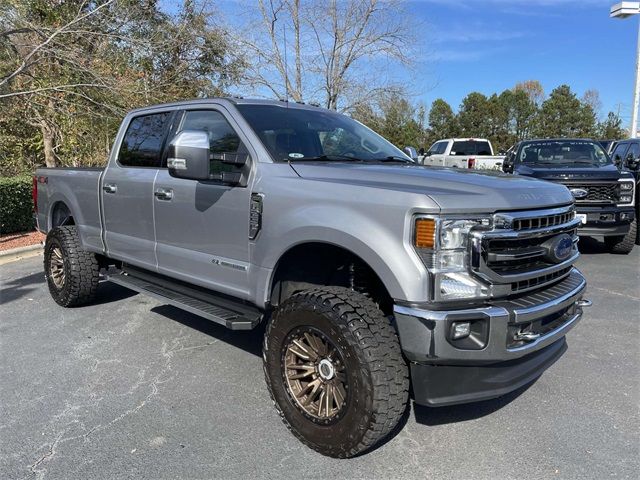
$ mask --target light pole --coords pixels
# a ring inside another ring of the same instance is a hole
[[[640,30],[639,28],[636,58],[636,69],[634,93],[632,108],[632,116],[630,134],[630,138],[637,138],[638,128],[638,110],[640,99]],[[640,14],[640,2],[636,1],[623,1],[612,6],[610,10],[610,17],[623,19],[635,15]]]

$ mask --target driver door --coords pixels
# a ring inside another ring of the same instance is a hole
[[[156,253],[159,272],[173,277],[223,293],[248,299],[250,189],[251,176],[246,187],[226,184],[219,181],[201,181],[171,177],[167,169],[163,168],[157,175],[154,187],[154,206],[156,233]],[[238,134],[239,130],[223,109],[208,109],[185,110],[176,133],[185,130],[201,130],[208,133],[211,153],[246,153],[246,141]],[[211,159],[212,174],[232,167]]]

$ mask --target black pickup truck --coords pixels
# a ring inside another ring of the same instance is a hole
[[[503,171],[564,184],[570,190],[575,199],[577,216],[583,221],[578,234],[586,236],[603,236],[607,248],[613,253],[628,254],[633,248],[637,235],[637,223],[635,206],[635,181],[632,173],[620,170],[607,154],[598,142],[588,139],[537,139],[520,142],[511,149],[503,164]]]
[[[636,183],[635,196],[635,204],[636,220],[640,215],[640,201],[639,197],[640,189],[640,138],[629,139],[617,141],[611,153],[611,157],[614,163],[622,170],[627,170],[634,175]],[[635,244],[640,246],[640,231],[636,230],[636,235]]]

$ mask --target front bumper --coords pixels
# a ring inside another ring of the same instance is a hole
[[[411,363],[412,379],[416,403],[436,406],[467,402],[500,396],[536,378],[564,352],[564,336],[582,317],[582,308],[590,303],[582,300],[586,285],[585,278],[574,267],[568,277],[555,284],[510,300],[501,300],[482,307],[458,310],[431,310],[396,305],[393,309],[403,352]],[[475,344],[466,343],[463,348],[451,338],[452,323],[466,320],[480,326]],[[531,334],[524,340],[519,339],[522,334]]]
[[[579,235],[588,236],[615,236],[624,235],[629,231],[630,223],[635,219],[635,211],[633,206],[620,207],[612,206],[608,207],[586,206],[578,204],[576,207],[576,214],[586,215],[587,222],[582,224],[578,230]]]

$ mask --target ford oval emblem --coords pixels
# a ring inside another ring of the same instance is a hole
[[[567,234],[562,234],[545,241],[542,246],[546,249],[545,259],[553,263],[560,263],[569,258],[573,250],[573,238]]]
[[[587,197],[588,193],[588,191],[584,189],[580,188],[571,188],[570,191],[575,199],[581,199]]]

